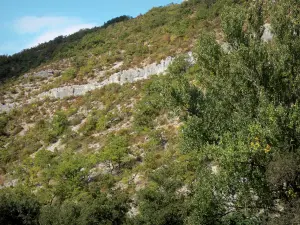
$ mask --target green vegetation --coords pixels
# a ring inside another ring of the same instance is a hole
[[[57,37],[53,40],[39,45],[30,49],[26,49],[19,53],[15,54],[11,56],[0,56],[0,79],[8,78],[19,75],[29,70],[54,59],[60,59],[64,57],[70,57],[71,55],[58,56],[67,50],[65,49],[73,49],[80,42],[82,38],[89,34],[96,35],[96,32],[103,30],[109,26],[123,21],[129,20],[131,18],[128,16],[122,16],[115,18],[108,21],[101,27],[97,27],[90,29],[85,29],[73,34],[66,37],[61,36]]]
[[[35,196],[25,191],[19,190],[13,190],[15,191],[5,189],[5,191],[0,190],[0,223],[10,225],[22,225],[24,224],[29,225],[33,225],[38,224],[38,218],[40,205],[38,201]]]
[[[144,60],[157,61],[170,55],[174,55],[179,51],[184,52],[191,49],[190,40],[195,39],[198,35],[200,30],[208,28],[212,29],[219,25],[213,21],[220,10],[220,6],[213,7],[206,11],[206,4],[199,0],[179,4],[172,4],[166,7],[158,7],[154,8],[144,15],[139,16],[133,19],[128,16],[121,16],[107,21],[102,27],[98,27],[82,30],[66,37],[60,36],[49,42],[41,44],[36,47],[24,50],[21,52],[11,56],[0,56],[0,79],[15,77],[27,72],[41,65],[49,64],[51,62],[56,62],[62,59],[71,59],[75,67],[80,68],[80,74],[85,75],[90,71],[87,61],[92,58],[96,63],[93,67],[102,68],[118,61],[124,61],[123,68],[133,67],[140,64]],[[205,16],[199,14],[201,10],[206,12]]]
[[[103,57],[104,51],[127,50],[117,58],[133,65],[147,55],[158,59],[165,54],[174,53],[175,48],[188,49],[187,42],[199,35],[198,41],[194,47],[194,64],[184,55],[179,55],[169,68],[166,75],[153,76],[148,80],[123,85],[111,84],[82,96],[56,100],[46,99],[0,115],[0,185],[5,184],[0,191],[0,224],[136,224],[162,225],[173,224],[246,225],[300,224],[300,116],[299,93],[300,49],[299,2],[295,0],[274,2],[258,1],[252,2],[223,0],[215,1],[191,0],[182,4],[156,8],[144,15],[134,19],[122,17],[111,20],[101,29],[88,33],[76,42],[81,48],[61,48],[52,60],[73,56],[72,67],[65,71],[60,78],[67,83],[81,76],[90,76],[90,72],[97,64],[96,58],[79,57],[79,53],[91,52],[103,60],[100,67],[116,61],[115,54]],[[267,42],[261,40],[266,20],[272,25],[273,39]],[[151,51],[143,44],[146,40],[153,45]],[[114,40],[108,37],[114,33],[120,39]],[[195,31],[201,27],[201,36]],[[156,36],[149,36],[152,31]]]
[[[299,223],[299,219],[294,212],[299,209],[298,201],[299,195],[299,168],[292,166],[299,164],[298,123],[299,86],[297,84],[299,65],[298,59],[299,37],[296,31],[298,26],[295,22],[298,17],[291,5],[299,7],[299,3],[290,1],[269,5],[269,11],[265,10],[265,6],[262,1],[252,5],[247,11],[241,6],[237,5],[226,9],[222,16],[222,25],[225,38],[230,47],[230,51],[223,50],[213,35],[202,35],[195,51],[197,61],[196,65],[183,75],[187,79],[194,73],[194,79],[182,87],[175,89],[175,101],[186,113],[182,147],[185,152],[196,152],[199,159],[196,188],[193,203],[193,210],[190,218],[193,224],[199,223],[204,224],[278,224]],[[262,29],[265,19],[270,17],[275,37],[270,43],[261,41]],[[281,214],[276,203],[289,210]],[[279,218],[271,219],[272,213],[279,213]],[[181,70],[177,70],[178,77],[182,74]],[[192,90],[201,90],[199,94]],[[180,84],[185,84],[183,79]]]
[[[111,171],[114,171],[116,166],[118,173],[121,169],[122,163],[123,165],[126,160],[125,156],[128,156],[128,141],[126,137],[122,136],[109,136],[107,140],[104,148],[100,154],[100,157],[102,161],[108,162],[110,168],[111,166]]]

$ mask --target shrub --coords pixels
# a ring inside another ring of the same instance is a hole
[[[9,189],[2,189],[0,192],[0,224],[13,225],[39,225],[38,220],[40,205],[36,198],[31,194],[27,193],[27,192]]]

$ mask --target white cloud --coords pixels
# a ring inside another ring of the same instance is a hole
[[[81,23],[80,19],[71,17],[46,17],[26,16],[16,20],[14,23],[14,28],[16,32],[23,33],[35,33],[45,29],[52,29],[60,27],[72,25],[76,24]]]
[[[73,17],[56,17],[52,16],[46,17],[27,16],[20,18],[14,22],[14,30],[22,36],[27,35],[33,36],[33,41],[26,45],[25,48],[33,47],[37,45],[51,40],[58,36],[62,35],[64,36],[72,34],[82,29],[89,28],[96,26],[96,24],[90,23],[86,23],[79,18]]]

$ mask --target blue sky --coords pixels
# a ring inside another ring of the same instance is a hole
[[[141,13],[143,14],[153,7],[166,5],[170,3],[179,3],[183,0],[111,0],[107,1],[103,0],[50,0],[46,1],[42,0],[0,0],[0,55],[6,54],[8,55],[19,52],[23,49],[35,46],[40,43],[48,41],[60,35],[67,35],[75,32],[83,28],[89,28],[101,25],[109,19],[122,15],[129,15],[135,17]]]

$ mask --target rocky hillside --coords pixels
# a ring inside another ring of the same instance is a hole
[[[39,88],[40,84],[39,81],[32,81],[26,82],[22,81],[22,84],[15,86],[16,90],[13,97],[6,95],[3,98],[3,102],[0,106],[0,112],[7,112],[17,107],[21,107],[25,104],[28,104],[39,101],[46,98],[58,98],[62,99],[68,97],[84,95],[90,91],[97,89],[100,89],[104,86],[115,83],[116,84],[122,85],[126,83],[131,83],[148,78],[152,75],[159,74],[164,74],[174,59],[175,58],[169,57],[164,60],[162,60],[158,63],[153,63],[141,68],[133,68],[115,73],[111,75],[106,79],[104,79],[105,74],[106,74],[121,66],[124,62],[116,62],[112,68],[104,71],[97,71],[93,78],[83,84],[69,85],[59,87],[48,90],[44,88]],[[52,69],[44,70],[30,74],[25,74],[23,78],[42,78],[43,83],[50,84],[56,80],[53,76],[62,71],[56,71]],[[187,55],[192,59],[191,52]],[[34,89],[35,91],[32,95],[30,92]],[[26,87],[31,87],[28,88],[26,92]],[[20,97],[22,93],[23,98]]]
[[[108,21],[104,26],[82,31],[66,37],[62,37],[9,57],[0,56],[0,76],[2,81],[0,93],[0,224],[149,224],[153,225],[182,224],[299,224],[300,196],[299,88],[298,81],[300,41],[298,21],[300,4],[293,0],[274,3],[270,1],[190,0],[183,3],[154,8],[144,15],[134,18],[123,16]]]

